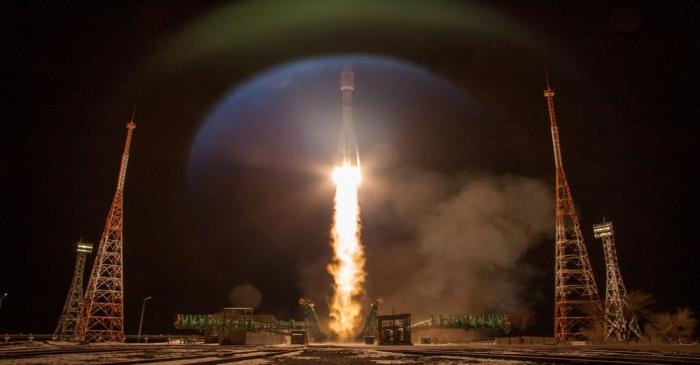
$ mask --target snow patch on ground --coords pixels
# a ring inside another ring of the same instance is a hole
[[[52,345],[47,343],[40,342],[26,341],[15,341],[17,342],[4,343],[0,344],[0,351],[15,350],[24,350],[37,349],[56,348]]]
[[[273,358],[280,358],[297,356],[301,355],[303,353],[303,349],[299,351],[291,352],[273,356]]]
[[[323,358],[316,356],[294,356],[293,359],[296,360],[320,360]],[[274,357],[277,358],[282,357],[280,356],[278,357]]]
[[[248,365],[255,365],[270,364],[272,363],[268,360],[262,359],[254,359],[250,360],[238,361],[234,363],[225,363],[228,364],[234,364],[241,365],[239,364]]]
[[[437,365],[458,364],[465,364],[504,365],[511,365],[532,364],[536,363],[526,361],[516,360],[485,359],[477,358],[473,358],[458,356],[439,356],[437,357],[430,357],[430,359],[434,359],[437,361],[431,364]]]
[[[214,361],[222,359],[218,357],[204,357],[206,358],[201,358],[185,360],[171,360],[169,361],[165,358],[163,362],[158,362],[153,364],[160,364],[177,365],[181,365],[196,364],[203,361]],[[239,364],[243,362],[235,362]]]
[[[358,355],[355,357],[362,358],[367,358],[388,357],[408,357],[412,355],[410,355],[398,353],[379,351],[373,350],[368,350],[360,352],[358,350]]]

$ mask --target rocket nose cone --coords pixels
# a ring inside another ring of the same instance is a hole
[[[342,70],[341,75],[341,90],[353,90],[354,88],[354,72],[352,66],[349,65],[345,65]]]

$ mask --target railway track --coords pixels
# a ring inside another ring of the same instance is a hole
[[[38,349],[30,349],[12,350],[0,351],[0,360],[9,359],[15,359],[39,356],[52,355],[61,355],[86,353],[129,352],[139,351],[133,348],[128,349],[124,348],[123,349],[109,348],[95,348],[79,347],[75,347],[67,348],[63,347],[54,349],[46,349],[42,348]]]
[[[227,364],[249,360],[260,359],[277,356],[299,351],[298,349],[265,349],[263,350],[255,350],[243,352],[233,352],[226,354],[222,353],[212,354],[189,355],[185,356],[151,359],[134,360],[118,362],[110,362],[111,365],[131,365],[157,363],[164,363],[174,361],[180,362],[187,361],[187,364],[198,365],[204,365]]]
[[[506,347],[448,347],[400,346],[315,345],[287,347],[265,346],[166,345],[116,345],[92,346],[62,345],[56,348],[36,348],[32,349],[0,350],[0,365],[6,360],[17,360],[33,364],[43,364],[64,356],[71,356],[85,363],[94,363],[124,365],[176,363],[180,364],[203,365],[225,364],[250,360],[291,356],[292,361],[296,355],[310,355],[317,356],[326,352],[334,362],[347,355],[346,349],[355,353],[376,353],[409,355],[408,359],[421,363],[421,359],[463,359],[467,362],[479,359],[506,360],[547,364],[636,364],[647,365],[670,364],[700,364],[700,353],[669,352],[637,349],[576,348],[566,347],[538,348]]]
[[[34,348],[22,349],[0,350],[0,360],[7,359],[15,359],[40,356],[55,355],[85,354],[96,353],[111,353],[122,352],[127,353],[131,352],[135,353],[142,352],[155,352],[163,350],[191,350],[196,347],[191,345],[187,346],[182,345],[144,346],[124,346],[120,345],[110,346],[97,346],[93,347],[89,346],[69,345],[60,345],[54,348]],[[201,346],[204,348],[194,351],[211,351],[214,349],[210,346]]]
[[[174,362],[180,362],[185,361],[189,364],[203,365],[212,364],[233,363],[246,360],[258,359],[286,354],[300,350],[296,348],[290,349],[268,348],[253,348],[249,346],[223,347],[203,345],[193,349],[193,346],[150,346],[136,347],[132,346],[102,347],[71,346],[54,349],[36,349],[0,351],[0,360],[13,360],[20,359],[40,361],[44,359],[49,360],[52,356],[73,355],[94,355],[119,353],[122,357],[128,355],[141,358],[132,360],[119,360],[111,361],[107,359],[96,360],[100,363],[127,365]],[[174,352],[179,350],[189,352],[179,355]]]
[[[641,365],[676,364],[682,365],[691,364],[700,364],[700,355],[652,352],[601,350],[563,351],[553,350],[548,352],[531,350],[525,351],[512,350],[454,349],[409,349],[405,348],[397,349],[383,347],[375,349],[384,352],[426,357],[453,357],[476,358],[522,361],[550,364],[637,364]]]

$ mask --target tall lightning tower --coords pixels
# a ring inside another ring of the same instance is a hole
[[[615,246],[613,224],[604,220],[603,223],[595,224],[593,228],[595,238],[602,239],[604,248],[606,267],[605,321],[605,340],[614,335],[618,342],[629,341],[631,334],[641,340],[641,333],[635,313],[630,313],[626,297],[626,289],[621,275]],[[627,320],[628,312],[631,317]]]
[[[77,242],[77,255],[72,282],[60,317],[56,328],[53,334],[64,340],[75,339],[76,324],[80,313],[80,307],[83,303],[83,283],[84,269],[87,255],[92,253],[93,245],[81,240]]]
[[[123,231],[123,193],[130,146],[134,126],[133,117],[127,124],[127,134],[115,194],[109,211],[92,270],[78,323],[76,334],[81,342],[98,342],[102,341],[123,342],[124,338],[123,293],[123,259],[122,255]]]
[[[550,122],[554,156],[556,183],[556,217],[555,240],[555,291],[554,336],[560,341],[577,340],[585,338],[584,331],[587,327],[593,326],[602,315],[602,309],[596,284],[583,238],[573,199],[565,173],[560,147],[559,135],[554,106],[554,91],[550,86],[547,77],[547,87],[544,91]]]

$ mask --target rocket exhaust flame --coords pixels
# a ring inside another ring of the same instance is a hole
[[[343,165],[335,168],[333,174],[333,180],[336,186],[335,207],[331,241],[334,257],[333,262],[327,267],[334,279],[334,293],[330,307],[330,329],[337,335],[339,340],[348,340],[354,337],[359,326],[361,306],[357,300],[357,296],[363,293],[363,284],[365,276],[364,269],[365,260],[363,248],[360,239],[360,223],[358,197],[358,189],[361,182],[360,167]]]
[[[336,188],[333,225],[331,233],[331,244],[334,256],[331,264],[327,268],[334,280],[334,294],[330,304],[330,330],[343,342],[354,338],[360,325],[361,306],[357,299],[364,292],[363,285],[365,278],[364,266],[365,262],[364,252],[360,237],[360,211],[358,199],[358,190],[361,183],[361,172],[359,162],[359,154],[356,146],[352,122],[352,92],[354,88],[354,75],[352,69],[346,65],[341,75],[341,89],[343,96],[343,107],[342,130],[339,141],[340,155],[340,164],[334,168],[332,178]]]

